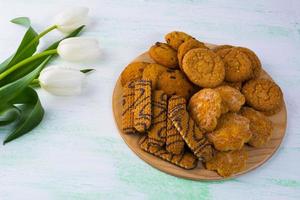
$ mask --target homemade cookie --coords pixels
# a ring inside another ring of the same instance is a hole
[[[184,147],[185,143],[182,137],[173,124],[171,120],[171,119],[168,118],[167,121],[167,131],[166,136],[167,134],[166,141],[166,150],[171,153],[176,155],[180,154],[184,151]]]
[[[135,63],[130,63],[123,71],[121,74],[121,82],[122,86],[125,86],[125,84],[131,81],[133,81],[138,80],[142,78],[143,71],[145,68],[149,63],[143,62],[133,62]]]
[[[171,32],[166,35],[165,34],[165,39],[168,44],[174,49],[177,50],[181,44],[188,40],[193,38],[193,37],[183,32],[176,31],[172,31],[174,32]]]
[[[168,70],[162,73],[158,80],[157,85],[157,89],[162,90],[170,96],[175,94],[184,97],[184,98],[188,99],[196,92],[197,88],[197,87],[192,84],[185,76],[180,70],[174,70],[168,69]]]
[[[197,48],[202,48],[207,49],[209,48],[205,46],[204,43],[201,42],[195,39],[190,39],[186,41],[179,46],[177,55],[178,59],[179,66],[182,70],[182,60],[184,56],[189,50]]]
[[[123,132],[127,134],[131,133],[135,133],[134,122],[134,92],[135,94],[134,86],[134,82],[130,82],[126,84],[127,85],[123,88],[122,105],[122,128]]]
[[[203,131],[201,131],[194,121],[189,115],[189,114],[186,109],[186,100],[182,97],[174,95],[170,98],[168,103],[169,109],[168,116],[171,120],[178,131],[188,146],[197,157],[205,160],[209,160],[212,157],[213,151],[211,144],[209,143],[204,135]]]
[[[185,169],[192,169],[196,167],[198,162],[198,159],[192,153],[188,152],[183,153],[178,155],[173,155],[175,154],[170,153],[164,149],[164,148],[157,145],[151,145],[148,140],[147,137],[142,137],[140,141],[139,142],[141,149],[160,158],[178,166]]]
[[[246,163],[248,158],[248,154],[246,150],[242,149],[242,150],[233,151],[225,152],[217,152],[215,156],[209,161],[205,163],[206,169],[211,170],[216,170],[218,174],[224,177],[227,177],[233,174],[237,173],[241,171],[246,167]]]
[[[228,49],[233,47],[235,46],[229,45],[220,45],[216,47],[212,50],[217,53],[219,51],[224,49]]]
[[[252,136],[248,143],[249,144],[254,147],[260,147],[267,143],[270,139],[272,135],[273,127],[272,122],[264,115],[258,111],[255,110],[249,107],[243,107],[241,110],[241,115],[249,119],[250,121],[250,129],[252,133]]]
[[[238,90],[232,87],[228,86],[220,86],[214,89],[217,91],[218,91],[221,96],[222,100],[222,113],[231,112],[238,112],[242,106],[245,102],[245,98],[242,93]]]
[[[217,51],[217,54],[220,55],[224,62],[225,66],[225,80],[231,82],[237,82],[244,81],[249,79],[253,77],[252,65],[251,60],[249,60],[248,54],[244,53],[245,52],[238,48],[226,48],[221,50]]]
[[[283,103],[283,95],[281,90],[279,86],[274,82],[270,80],[266,79],[254,79],[249,81],[243,86],[242,91],[246,99],[247,104],[251,106],[255,109],[259,111],[261,111],[267,114],[274,114],[280,111],[282,107]]]
[[[234,88],[240,91],[241,91],[242,87],[242,82],[228,82],[224,81],[220,86],[229,86]]]
[[[226,113],[221,116],[218,123],[217,127],[213,132],[208,134],[209,141],[213,143],[215,148],[220,151],[239,150],[244,146],[244,143],[247,143],[251,138],[252,134],[249,127],[250,123],[250,122],[247,118],[242,116],[235,113]]]
[[[154,144],[161,146],[165,145],[166,141],[167,118],[167,96],[163,91],[159,90],[153,92],[152,99],[152,123],[151,128],[148,132],[149,143]]]
[[[192,96],[189,102],[189,104],[188,108],[191,115],[194,120],[195,120],[199,127],[207,132],[214,130],[217,125],[218,119],[220,117],[222,109],[222,99],[219,93],[213,89],[206,88],[201,90]]]
[[[144,69],[143,74],[143,79],[149,79],[152,83],[152,90],[155,90],[157,87],[157,83],[160,76],[163,72],[167,71],[168,68],[167,68],[163,66],[158,64],[153,63],[151,64],[150,64]]]
[[[196,48],[198,49],[193,49],[187,52],[184,57],[182,63],[182,69],[189,79],[191,81],[195,84],[201,87],[215,87],[219,85],[223,82],[225,75],[225,70],[223,62],[220,57],[215,53],[213,51],[201,48]]]
[[[169,68],[177,68],[178,66],[177,52],[167,44],[158,42],[157,42],[150,48],[149,53],[150,57],[159,64],[160,64]]]
[[[262,68],[261,63],[259,59],[255,53],[251,50],[247,48],[243,47],[237,47],[237,49],[244,53],[248,56],[248,58],[251,62],[252,70],[252,74],[251,78],[258,78],[261,72]]]
[[[152,114],[151,107],[151,81],[149,80],[139,80],[135,82],[135,89],[134,102],[135,106],[134,113],[134,126],[137,131],[142,133],[144,132],[150,127],[151,123]]]

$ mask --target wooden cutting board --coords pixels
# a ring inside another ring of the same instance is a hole
[[[178,177],[196,180],[222,180],[235,177],[246,173],[260,166],[268,160],[276,151],[279,147],[285,134],[287,123],[287,113],[285,103],[281,111],[275,115],[268,117],[273,123],[274,127],[272,137],[268,143],[264,146],[260,148],[255,148],[248,146],[246,146],[249,156],[246,167],[244,170],[231,176],[226,178],[219,176],[216,172],[207,170],[203,167],[201,162],[199,160],[198,166],[194,169],[190,170],[186,170],[176,166],[168,162],[154,156],[142,150],[139,146],[138,141],[141,136],[139,135],[129,135],[122,132],[121,116],[122,108],[122,88],[120,80],[120,76],[116,83],[113,94],[112,99],[113,107],[113,111],[116,124],[123,139],[130,149],[136,154],[143,160],[152,166],[164,172]],[[142,61],[155,63],[149,56],[147,51],[132,61],[133,62]],[[273,80],[268,73],[262,70],[261,77]],[[216,45],[210,44],[205,44],[210,48],[216,47]]]

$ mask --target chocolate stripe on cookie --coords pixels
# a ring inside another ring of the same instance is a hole
[[[159,90],[160,91],[154,91],[153,95],[151,96],[153,97],[152,102],[152,113],[153,111],[152,124],[151,129],[148,131],[149,143],[154,144],[161,146],[165,144],[166,139],[167,113],[167,96],[163,91]]]
[[[192,151],[198,158],[202,158],[206,160],[213,156],[212,155],[212,148],[205,137],[204,134],[199,128],[194,121],[189,115],[186,109],[186,101],[184,98],[177,96],[172,96],[169,100],[169,105],[168,103],[169,109],[168,116],[171,120],[176,128],[179,132],[182,137]],[[211,155],[207,155],[210,151]]]
[[[175,127],[170,119],[168,117],[167,122],[167,129],[166,146],[166,150],[171,153],[176,155],[181,154],[184,150],[184,145],[185,143],[182,137]]]
[[[133,133],[135,132],[134,125],[134,92],[135,94],[134,87],[134,82],[130,82],[123,88],[122,105],[122,128],[124,133]]]
[[[192,169],[196,167],[197,165],[198,159],[192,153],[188,152],[183,153],[179,155],[175,155],[168,152],[162,147],[161,147],[157,145],[151,145],[149,142],[148,138],[144,136],[145,137],[142,137],[139,143],[141,148],[142,149],[147,152],[156,156],[160,158],[176,165],[185,169]]]
[[[152,117],[151,108],[151,81],[147,80],[139,80],[135,82],[135,89],[134,100],[135,104],[134,108],[134,125],[135,129],[139,132],[144,132],[150,127],[151,123],[151,115]]]

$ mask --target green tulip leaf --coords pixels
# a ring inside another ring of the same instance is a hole
[[[13,72],[6,77],[2,80],[0,82],[0,86],[3,85],[7,84],[16,80],[24,76],[29,73],[40,65],[45,59],[49,59],[48,62],[49,62],[51,58],[55,57],[57,55],[51,55],[46,57],[40,58]],[[57,48],[59,43],[64,39],[77,36],[81,31],[84,27],[85,26],[81,26],[64,38],[56,42],[51,45],[46,49],[43,52]],[[36,79],[38,76],[37,74]]]
[[[88,73],[94,71],[96,69],[84,69],[80,70],[82,73]]]
[[[16,24],[21,25],[28,28],[29,26],[30,28],[31,23],[30,19],[27,17],[17,17],[19,18],[12,19],[11,22]]]
[[[13,101],[13,103],[18,104],[18,108],[20,111],[20,116],[18,121],[14,124],[12,132],[6,137],[3,143],[4,144],[5,144],[27,133],[37,126],[42,120],[44,115],[44,110],[42,106],[38,96],[35,90],[29,87],[27,87],[23,92],[18,95]]]
[[[14,106],[11,106],[1,111],[0,112],[0,126],[8,125],[9,124],[16,120],[19,117],[20,113],[20,112],[18,108]]]
[[[13,99],[23,91],[34,79],[40,72],[47,63],[49,59],[49,58],[40,64],[40,66],[25,76],[13,82],[8,84],[1,87],[0,88],[0,94],[1,104],[0,106],[3,106],[10,102]]]
[[[16,52],[0,64],[0,73],[1,73],[8,69],[19,62],[31,56],[36,52],[39,42],[38,38],[36,41],[32,42],[38,35],[33,28],[29,26],[28,29],[23,37],[23,38]],[[20,20],[14,20],[15,22],[19,22],[20,25],[21,21],[23,21],[18,18]],[[24,24],[26,20],[23,19]]]

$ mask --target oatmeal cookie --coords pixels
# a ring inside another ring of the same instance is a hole
[[[217,91],[218,91],[221,96],[222,100],[222,113],[231,112],[238,112],[242,106],[245,102],[245,98],[242,93],[238,90],[232,87],[228,86],[220,86],[214,89]]]
[[[170,96],[173,95],[179,95],[187,99],[188,99],[197,91],[197,87],[190,83],[185,76],[180,70],[174,70],[168,69],[168,70],[162,73],[158,80],[157,85],[157,89],[162,90]]]
[[[245,117],[242,116],[235,113],[226,113],[221,116],[218,123],[217,127],[213,132],[208,134],[208,136],[209,140],[213,143],[215,148],[220,151],[236,150],[240,150],[244,145],[244,143],[247,143],[250,139],[252,135],[249,125],[250,125],[250,121]]]
[[[191,81],[195,84],[201,87],[215,87],[219,85],[223,82],[225,75],[225,71],[224,64],[221,58],[215,53],[213,51],[201,48],[196,48],[198,49],[193,49],[186,53],[183,59],[182,64],[182,68],[184,72],[190,80]]]
[[[242,82],[229,82],[225,81],[219,86],[229,86],[234,88],[240,91],[241,91],[242,87]]]
[[[183,32],[178,31],[175,31],[171,32],[166,35],[165,34],[165,39],[168,44],[174,49],[177,50],[181,44],[188,40],[193,38],[193,37]]]
[[[184,56],[189,50],[197,48],[202,48],[207,49],[209,48],[205,46],[204,43],[199,41],[195,39],[190,39],[186,41],[180,45],[178,49],[178,55],[177,53],[178,58],[179,66],[182,70],[182,60]]]
[[[254,79],[249,81],[243,86],[242,91],[246,99],[247,104],[251,106],[256,110],[264,112],[268,114],[274,114],[280,111],[282,107],[283,103],[283,95],[281,90],[279,86],[274,82],[270,80],[266,79]]]
[[[243,170],[246,166],[246,162],[248,158],[248,154],[246,150],[242,149],[242,150],[233,151],[225,152],[217,152],[215,156],[209,161],[205,163],[205,165],[206,169],[211,170],[216,170],[218,174],[224,177],[227,177],[231,175],[239,172]]]
[[[157,83],[160,76],[163,72],[167,71],[168,68],[165,67],[161,65],[153,63],[151,63],[144,69],[142,77],[144,78],[142,79],[149,79],[152,83],[152,90],[155,90],[157,87]]]
[[[157,63],[170,68],[177,68],[178,66],[177,52],[167,44],[158,42],[156,42],[155,45],[152,46],[149,51],[149,54],[152,59],[157,62]]]
[[[247,48],[243,47],[237,47],[237,49],[244,53],[248,56],[248,58],[251,62],[252,70],[252,74],[251,78],[258,78],[261,72],[262,68],[261,63],[257,55],[251,50]]]
[[[143,71],[147,65],[151,63],[141,62],[133,62],[135,63],[130,63],[123,71],[121,74],[121,83],[123,87],[124,85],[130,81],[134,81],[142,78]]]
[[[231,82],[238,82],[247,80],[251,78],[252,78],[252,65],[251,61],[248,56],[248,55],[238,48],[226,48],[221,50],[217,51],[217,54],[220,55],[224,62],[225,68],[225,80]]]
[[[273,128],[272,122],[264,115],[260,112],[253,109],[254,108],[247,107],[243,107],[241,110],[241,115],[249,119],[250,121],[250,129],[252,133],[252,136],[248,143],[249,144],[254,147],[260,147],[267,143],[271,137]]]
[[[189,104],[188,108],[192,117],[196,122],[200,128],[206,131],[206,132],[213,131],[217,125],[218,118],[219,118],[221,114],[221,110],[222,100],[221,96],[218,92],[213,89],[206,88],[201,90],[192,96],[189,102]]]
[[[212,50],[217,53],[219,51],[223,50],[224,49],[228,49],[233,47],[235,46],[229,45],[220,45],[216,47]]]

